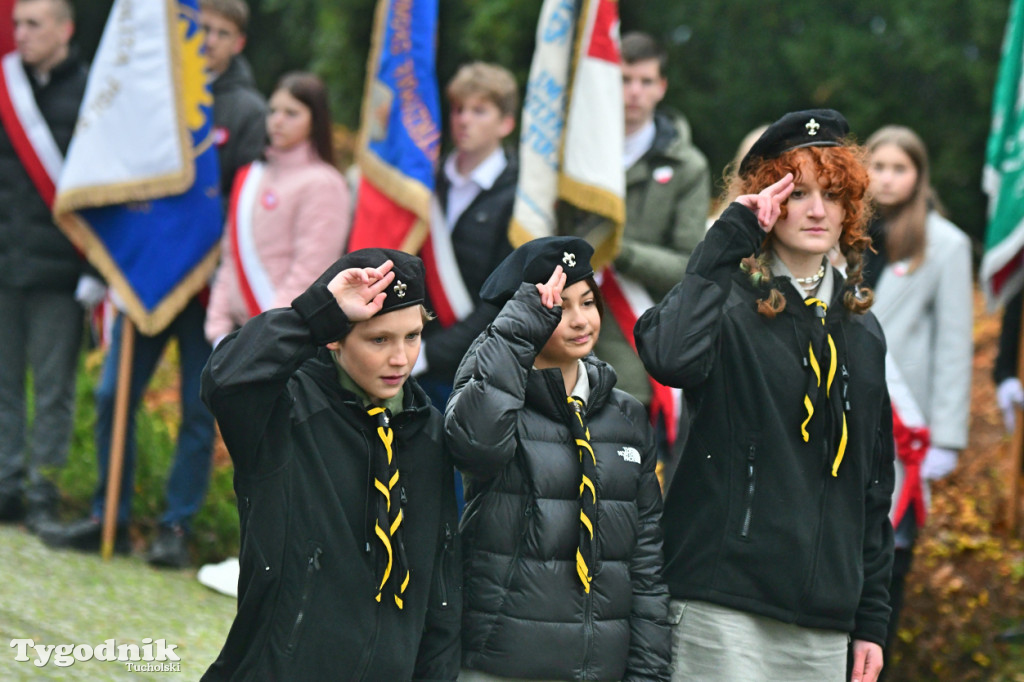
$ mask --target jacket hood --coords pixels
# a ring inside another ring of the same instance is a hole
[[[236,55],[230,62],[228,67],[212,84],[212,91],[215,97],[231,90],[256,88],[256,84],[251,68],[244,56]]]
[[[669,110],[657,110],[654,118],[656,131],[649,155],[655,154],[674,159],[682,160],[686,150],[693,147],[692,134],[688,121],[682,114]]]

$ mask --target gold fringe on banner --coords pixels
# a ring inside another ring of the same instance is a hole
[[[89,262],[96,267],[125,304],[125,312],[143,335],[152,336],[161,332],[178,316],[192,298],[203,289],[216,269],[220,253],[220,242],[213,246],[210,251],[186,276],[182,278],[174,289],[163,298],[153,310],[146,309],[103,244],[85,220],[77,212],[61,215],[59,225],[75,246],[82,250]]]

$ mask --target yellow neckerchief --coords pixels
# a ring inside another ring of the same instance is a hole
[[[375,405],[366,391],[355,382],[341,366],[333,352],[332,356],[341,386],[355,394],[362,403],[368,415],[377,421],[376,432],[383,446],[383,451],[377,450],[371,453],[371,464],[374,490],[379,494],[373,530],[385,550],[386,557],[375,598],[380,603],[383,589],[394,573],[396,579],[394,599],[399,610],[404,608],[403,595],[409,583],[410,575],[401,534],[401,528],[404,517],[402,506],[400,480],[397,458],[393,449],[394,433],[390,423],[394,415],[402,411],[404,387],[393,397],[384,401],[382,405]]]
[[[826,332],[827,344],[827,373],[825,382],[826,402],[830,400],[838,362],[836,345],[830,332]],[[845,454],[848,438],[847,422],[845,409],[841,409],[841,423],[842,427],[840,440],[832,467],[832,476],[836,477],[840,465]],[[807,361],[814,375],[816,388],[820,388],[822,384],[822,367],[814,351],[813,340],[808,345]],[[814,401],[811,397],[811,390],[804,395],[804,404],[807,414],[800,428],[802,437],[805,443],[809,441],[809,434],[806,428],[814,414]],[[817,307],[820,311],[818,315],[822,325],[826,326],[827,304],[823,301],[813,297],[809,297],[804,300],[805,305],[812,308]]]
[[[569,421],[570,432],[578,449],[582,469],[580,488],[580,516],[581,524],[579,545],[577,551],[577,571],[586,593],[590,592],[595,562],[594,541],[596,532],[597,514],[596,510],[597,498],[596,488],[597,478],[596,456],[590,443],[589,430],[583,419],[585,403],[576,396],[567,396],[567,402],[574,412]]]

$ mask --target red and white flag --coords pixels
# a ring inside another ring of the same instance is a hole
[[[618,250],[624,218],[625,177],[621,160],[624,132],[618,9],[616,0],[545,0],[542,6],[521,123],[519,184],[509,236],[514,247],[536,238],[556,233],[555,205],[559,200],[608,219],[601,227],[585,237],[595,246],[594,268],[610,263]]]

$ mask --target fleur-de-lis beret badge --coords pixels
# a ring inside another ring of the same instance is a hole
[[[407,286],[406,284],[399,280],[396,280],[396,285],[392,288],[398,298],[403,298],[406,296]]]
[[[576,263],[575,254],[567,252],[563,252],[563,256],[562,261],[564,263],[569,267],[575,267]]]
[[[814,118],[811,118],[805,126],[809,136],[815,136],[820,126],[820,125]]]

